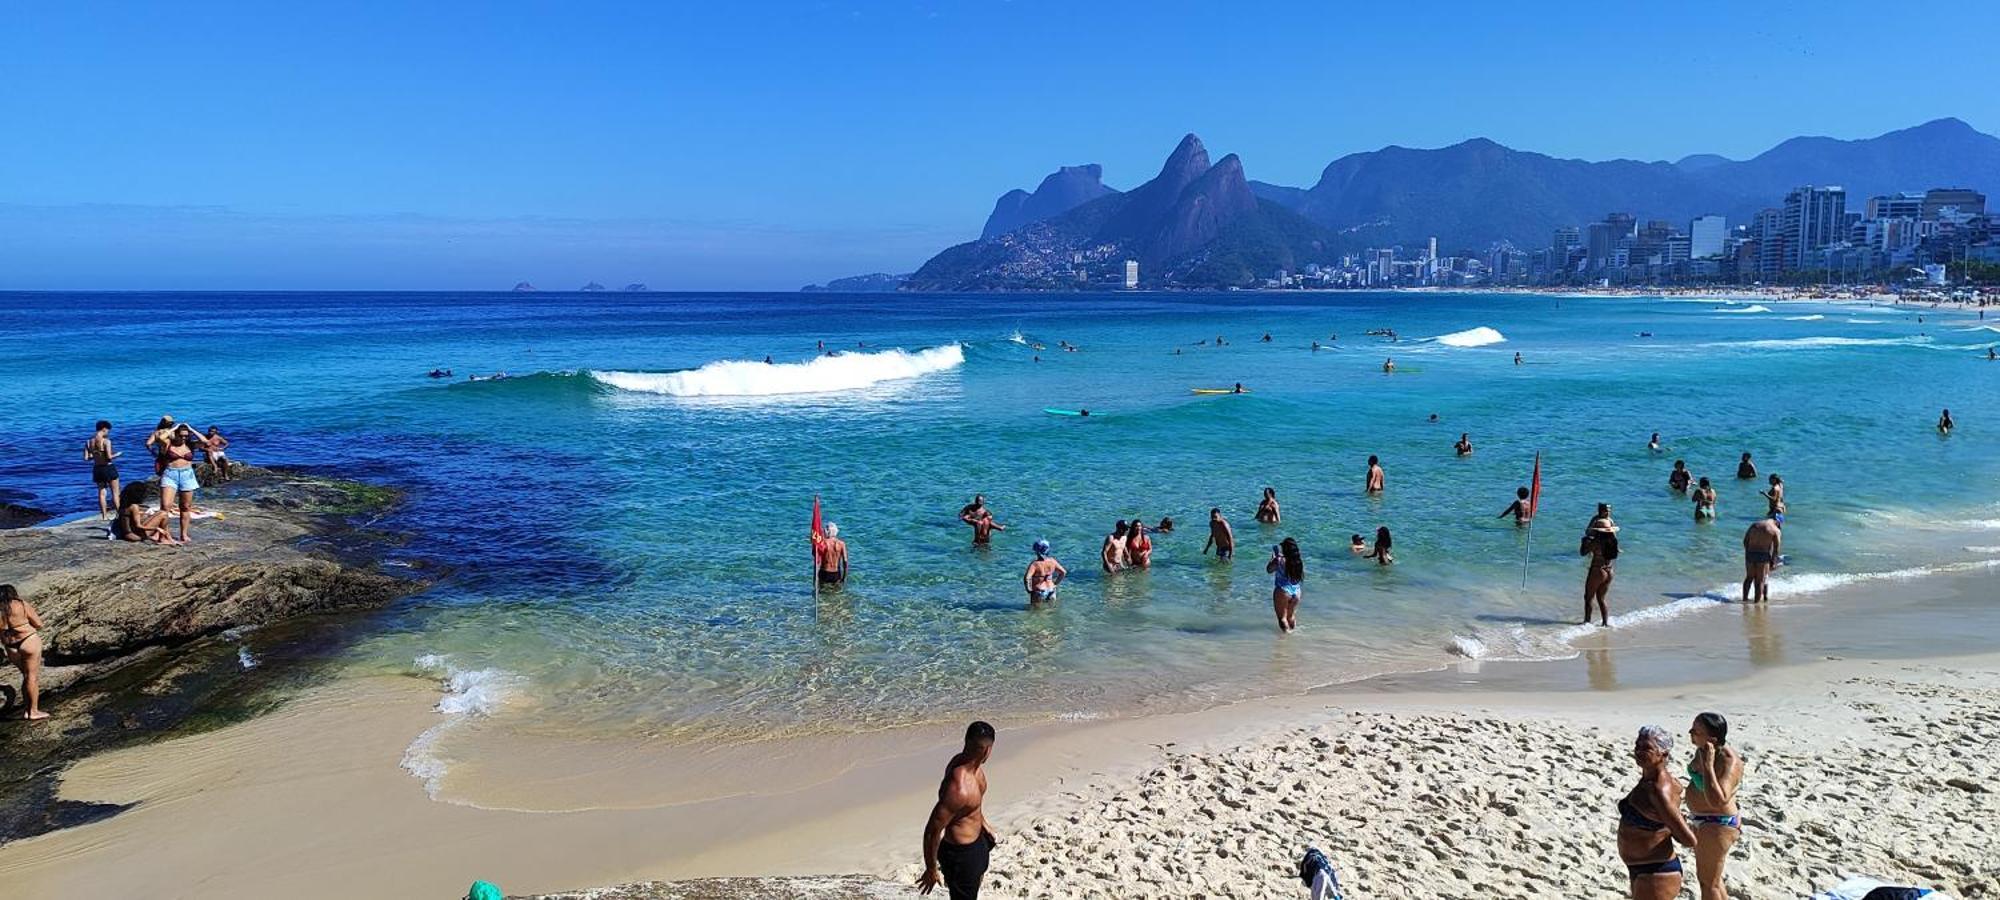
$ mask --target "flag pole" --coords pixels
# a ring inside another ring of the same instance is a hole
[[[1524,592],[1527,586],[1532,547],[1532,535],[1535,521],[1538,516],[1539,499],[1541,491],[1540,452],[1535,455],[1528,507],[1528,529],[1524,547],[1522,585]]]

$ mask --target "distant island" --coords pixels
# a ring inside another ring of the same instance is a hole
[[[890,292],[899,290],[911,276],[907,274],[897,275],[882,273],[867,274],[834,279],[823,285],[807,285],[801,288],[801,292],[822,292],[855,293]]]
[[[605,286],[592,280],[579,288],[579,292],[599,292],[607,290]]]
[[[650,292],[648,286],[643,283],[632,283],[625,285],[622,289],[623,292]]]
[[[1700,153],[1672,162],[1562,160],[1477,138],[1430,151],[1392,146],[1337,158],[1308,189],[1249,180],[1233,153],[1212,164],[1198,136],[1189,133],[1154,178],[1126,192],[1105,185],[1098,165],[1062,166],[1030,191],[1011,189],[997,199],[978,239],[944,249],[901,283],[902,290],[931,291],[1518,285],[1754,284],[1922,280],[2000,281],[2000,254],[1983,192],[2000,189],[2000,140],[1949,117],[1867,139],[1792,138],[1747,161]],[[877,275],[835,280],[819,290],[859,290],[842,284],[891,277]]]
[[[513,286],[512,292],[535,292],[538,290],[535,286],[528,282],[522,281]]]

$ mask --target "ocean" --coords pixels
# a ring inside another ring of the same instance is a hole
[[[777,736],[847,734],[976,715],[1011,721],[1096,718],[1179,710],[1395,673],[1689,640],[1734,605],[1742,530],[1763,512],[1762,483],[1734,478],[1739,453],[1785,478],[1790,507],[1774,605],[1810,609],[1841,585],[1983,571],[2000,562],[2000,365],[1983,359],[2000,330],[1965,311],[1832,304],[1438,293],[1138,293],[1065,295],[110,293],[1,295],[0,420],[15,448],[0,459],[0,498],[70,514],[95,509],[81,444],[101,417],[130,461],[161,413],[230,434],[237,459],[405,488],[408,502],[375,527],[411,535],[389,563],[435,559],[451,573],[430,590],[346,628],[349,639],[314,650],[338,673],[435,677],[445,724],[476,717],[492,733],[715,747]],[[1582,569],[1577,540],[1597,502],[1610,502],[1622,529],[1611,633],[1578,624]],[[1095,557],[1114,520],[1170,517],[1149,572],[1105,576]],[[1308,568],[1296,635],[1276,633],[1264,563],[1281,537],[1298,539]],[[814,598],[807,533],[815,496],[852,548],[851,584]],[[1054,605],[1028,610],[1019,579],[1035,539],[1047,539],[1072,576]],[[1675,458],[1717,486],[1720,521],[1700,524],[1665,483]],[[1540,454],[1544,505],[1532,534],[1499,517]],[[436,787],[452,735],[436,728],[412,746],[405,764]],[[955,512],[981,492],[1007,529],[976,549]],[[1234,524],[1240,551],[1231,563],[1200,553],[1211,506]],[[1393,529],[1396,563],[1385,568],[1349,555],[1348,535]],[[1264,486],[1276,488],[1285,520],[1262,527],[1251,516]],[[1368,455],[1382,458],[1387,492],[1363,496]],[[1946,406],[1962,424],[1947,438],[1932,426]],[[1242,382],[1245,395],[1193,395]]]

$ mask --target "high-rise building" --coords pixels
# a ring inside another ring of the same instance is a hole
[[[1926,191],[1923,198],[1919,217],[1928,220],[1939,220],[1947,210],[1953,210],[1960,219],[1984,215],[1986,197],[1976,190],[1960,188],[1938,188]]]
[[[1879,195],[1868,199],[1865,206],[1865,219],[1883,219],[1902,218],[1915,219],[1921,217],[1925,195],[1917,192],[1903,192],[1893,195]]]
[[[1437,238],[1433,236],[1428,239],[1425,267],[1425,281],[1430,282],[1435,282],[1439,269],[1439,263],[1437,253]]]
[[[1125,260],[1124,287],[1129,290],[1138,288],[1139,279],[1139,264],[1137,260]]]
[[[1838,186],[1817,187],[1805,184],[1786,195],[1781,228],[1786,244],[1782,265],[1782,271],[1817,269],[1821,258],[1817,251],[1845,238],[1845,190]]]
[[[1724,243],[1727,232],[1726,218],[1720,215],[1704,215],[1691,220],[1689,228],[1690,258],[1701,259],[1720,257],[1724,251]]]
[[[1587,230],[1587,268],[1594,272],[1609,268],[1623,268],[1623,259],[1614,258],[1622,247],[1628,249],[1626,242],[1634,233],[1635,220],[1631,215],[1623,213],[1610,213],[1603,222],[1591,223]]]
[[[1775,208],[1764,208],[1754,216],[1748,234],[1747,245],[1755,247],[1755,257],[1754,276],[1759,279],[1774,279],[1784,271],[1787,246],[1783,226],[1784,212]]]
[[[1395,253],[1393,247],[1375,250],[1375,266],[1379,274],[1376,283],[1387,284],[1393,281],[1395,270]]]
[[[1553,256],[1557,259],[1566,259],[1572,249],[1578,246],[1581,241],[1581,234],[1579,228],[1572,226],[1562,226],[1554,230],[1551,247],[1554,252]]]

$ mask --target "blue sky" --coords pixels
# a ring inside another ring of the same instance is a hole
[[[1701,151],[1745,158],[1797,133],[1859,138],[1949,115],[2000,131],[2000,102],[1987,79],[2000,4],[1760,3],[1074,3],[1052,2],[547,3],[361,2],[340,3],[0,3],[0,289],[504,288],[523,278],[549,289],[643,281],[658,289],[784,289],[848,273],[911,269],[937,248],[975,236],[995,196],[1064,164],[1100,162],[1117,188],[1148,178],[1183,132],[1199,132],[1214,154],[1240,153],[1253,179],[1308,186],[1332,158],[1389,144],[1434,147],[1477,136],[1564,157],[1670,159]]]

